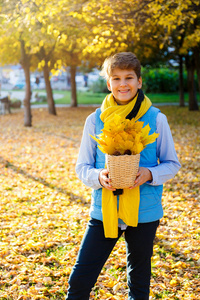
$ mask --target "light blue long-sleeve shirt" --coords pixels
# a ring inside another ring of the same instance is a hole
[[[152,181],[148,184],[155,185],[161,185],[168,180],[174,177],[176,173],[177,173],[181,166],[179,162],[177,157],[171,132],[165,115],[159,112],[157,116],[156,123],[157,130],[155,131],[160,134],[157,139],[157,156],[159,159],[159,163],[157,166],[148,168],[152,174]],[[76,167],[76,172],[80,180],[86,185],[94,189],[98,189],[102,187],[99,181],[99,174],[102,169],[95,169],[95,162],[97,142],[89,136],[95,136],[95,112],[87,117],[85,124]]]

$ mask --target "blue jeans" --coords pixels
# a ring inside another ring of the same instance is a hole
[[[118,234],[118,238],[114,239],[104,237],[103,223],[100,221],[92,218],[88,223],[87,228],[80,247],[76,262],[72,270],[69,280],[69,287],[66,300],[88,300],[91,290],[95,284],[103,266],[108,258],[118,239],[124,231],[119,229]],[[159,219],[158,221],[147,223],[139,223],[137,227],[130,227],[129,225],[125,231],[125,236],[127,255],[127,275],[129,291],[128,300],[149,300],[149,292],[151,272],[151,258],[153,251],[153,242],[159,222]]]

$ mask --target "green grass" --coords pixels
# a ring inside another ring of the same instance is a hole
[[[86,92],[78,91],[77,94],[77,99],[79,104],[101,104],[103,100],[107,94],[105,93],[100,93]],[[179,103],[179,94],[177,93],[164,93],[152,94],[150,93],[146,95],[151,99],[152,103]],[[71,100],[71,95],[70,91],[54,91],[55,94],[62,94],[63,98],[54,101],[57,103],[62,104],[70,104]],[[188,94],[185,94],[185,101],[187,104],[188,100]],[[197,99],[200,100],[200,96],[198,92],[197,97]]]
[[[151,93],[147,94],[147,97],[149,97],[153,103],[179,103],[179,94],[177,93],[161,93],[155,94],[157,93],[152,94]],[[188,102],[188,94],[186,94],[185,97],[185,101]]]
[[[105,93],[94,93],[89,91],[87,92],[78,91],[77,94],[77,100],[79,104],[101,104],[103,100],[107,94]],[[62,94],[63,96],[64,97],[54,101],[57,103],[62,104],[70,104],[71,102],[71,92],[69,91],[53,91],[54,94]]]
[[[77,91],[77,98],[78,104],[86,104],[90,105],[95,104],[101,104],[103,100],[107,94],[105,93],[94,93],[91,91]],[[146,94],[154,104],[159,103],[179,103],[179,94],[178,92],[176,93],[152,93]],[[55,103],[58,104],[70,104],[71,102],[71,93],[70,91],[62,90],[54,90],[53,93],[56,94],[61,94],[63,97],[59,99],[55,99]],[[45,93],[45,90],[35,90],[32,92],[38,92],[38,94],[43,93]],[[189,94],[185,93],[185,103],[189,102],[188,101],[188,95]],[[42,104],[46,103],[46,101],[44,102],[34,102],[34,104]],[[197,98],[199,102],[200,100],[200,93],[197,93]]]

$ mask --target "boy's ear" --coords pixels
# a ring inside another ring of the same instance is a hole
[[[138,80],[139,85],[138,88],[142,88],[142,77],[140,75],[140,78]]]
[[[111,90],[111,88],[109,80],[107,80],[107,87],[110,92]]]

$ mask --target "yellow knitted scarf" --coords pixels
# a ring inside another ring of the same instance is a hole
[[[120,218],[126,225],[130,226],[137,227],[138,221],[138,216],[140,197],[140,192],[139,187],[132,189],[124,189],[123,194],[119,196],[119,208],[117,208],[117,196],[114,195],[113,192],[105,188],[102,188],[102,209],[103,219],[104,233],[106,238],[118,238],[118,218]],[[118,105],[115,100],[112,94],[107,95],[103,102],[101,106],[101,112],[100,119],[105,123],[109,118],[109,121],[113,119],[116,114],[125,117],[131,112],[135,105],[137,99],[138,93],[132,101],[125,105]],[[141,104],[140,108],[136,117],[134,118],[137,120],[145,114],[152,104],[150,100],[145,95],[145,97]]]

